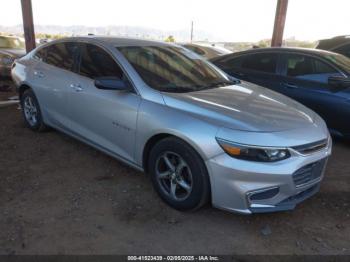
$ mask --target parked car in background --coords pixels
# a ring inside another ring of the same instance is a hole
[[[25,48],[24,41],[17,37],[9,36],[0,36],[0,79],[3,78],[7,78],[11,76],[11,66],[15,59],[19,58],[25,55],[26,53]]]
[[[316,48],[330,51],[338,53],[346,56],[350,58],[350,36],[338,36],[330,39],[320,40]]]
[[[181,45],[188,49],[203,57],[207,59],[209,59],[220,56],[232,53],[231,51],[222,47],[213,45],[196,44],[192,43],[187,43],[189,44],[183,44]]]
[[[16,62],[12,70],[13,78],[18,88],[24,120],[29,129],[40,131],[49,126],[66,133],[150,175],[154,188],[166,203],[179,210],[192,210],[200,207],[210,200],[218,208],[248,214],[256,212],[268,212],[292,209],[299,203],[317,192],[323,176],[328,157],[331,153],[332,142],[325,123],[317,114],[298,103],[282,95],[249,83],[233,80],[215,66],[182,47],[165,43],[133,39],[90,36],[58,40],[41,46]]]
[[[265,87],[288,96],[298,101],[318,113],[326,122],[333,134],[341,136],[350,137],[350,94],[350,59],[342,55],[330,52],[313,49],[285,48],[263,48],[236,53],[210,60],[216,65],[230,75]]]

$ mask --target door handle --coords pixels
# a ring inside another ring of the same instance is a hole
[[[76,91],[76,92],[80,92],[84,90],[83,89],[80,84],[70,84],[70,87]]]
[[[285,83],[283,85],[287,88],[292,89],[296,89],[299,87],[297,85],[290,83]]]
[[[44,73],[40,71],[34,71],[34,75],[40,78],[44,77]]]

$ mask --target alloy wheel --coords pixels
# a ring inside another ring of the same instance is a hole
[[[191,171],[188,165],[182,157],[177,154],[173,152],[168,151],[163,154],[157,158],[156,163],[156,177],[162,191],[175,201],[182,201],[189,197],[191,193],[193,185],[193,180]]]
[[[27,121],[31,126],[35,126],[37,124],[38,120],[38,111],[35,103],[32,97],[28,96],[26,96],[24,100],[23,107],[25,117]]]

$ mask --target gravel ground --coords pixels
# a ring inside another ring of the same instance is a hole
[[[92,148],[54,130],[38,134],[25,128],[18,107],[14,105],[0,109],[0,254],[190,254],[350,254],[350,145],[342,141],[335,141],[334,150],[328,166],[321,190],[317,195],[298,206],[294,211],[246,216],[228,213],[208,206],[192,213],[181,213],[170,208],[161,201],[153,190],[148,177],[99,152]],[[0,100],[14,94],[0,92]]]

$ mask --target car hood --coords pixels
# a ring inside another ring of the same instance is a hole
[[[276,132],[307,127],[316,125],[314,120],[316,116],[315,113],[299,103],[285,96],[259,86],[245,82],[234,85],[186,93],[162,93],[166,105],[186,112],[216,125],[237,130],[256,132]]]
[[[26,53],[27,52],[23,49],[14,49],[4,48],[0,48],[0,53],[4,53],[12,56],[16,58],[20,58],[24,56]]]

